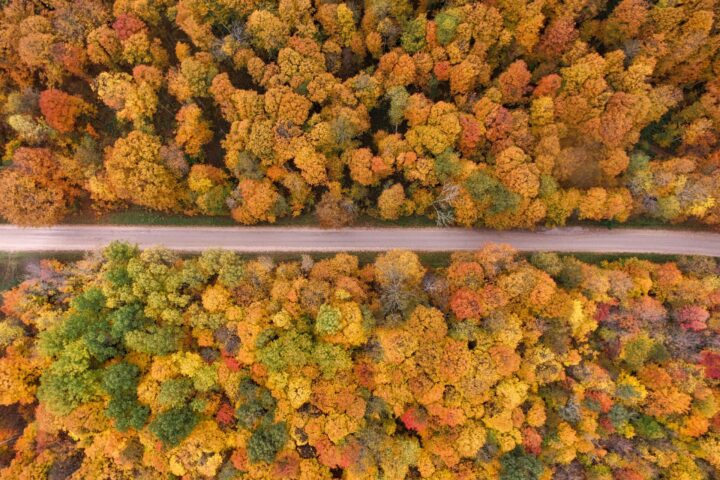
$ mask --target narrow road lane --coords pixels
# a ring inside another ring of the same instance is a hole
[[[265,252],[380,251],[399,248],[420,251],[475,250],[488,243],[507,243],[522,251],[544,251],[624,253],[690,254],[720,256],[720,233],[692,231],[641,229],[596,229],[576,227],[536,231],[505,231],[471,230],[451,228],[357,228],[338,230],[289,227],[158,227],[136,226],[61,226],[42,228],[25,228],[0,224],[0,251],[81,251],[95,249],[115,240],[123,240],[145,247],[161,245],[171,249],[194,252],[214,248],[223,248],[243,252]]]

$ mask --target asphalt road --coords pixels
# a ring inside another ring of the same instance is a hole
[[[262,252],[381,251],[391,249],[405,249],[421,251],[475,250],[488,243],[507,243],[522,251],[544,251],[624,253],[691,254],[713,256],[720,256],[720,234],[708,232],[644,229],[596,229],[577,227],[532,231],[496,231],[449,228],[357,228],[337,230],[293,227],[172,227],[120,226],[58,226],[42,228],[26,228],[0,224],[0,251],[84,251],[101,247],[114,240],[123,240],[145,247],[161,245],[172,249],[192,252],[215,248],[221,248],[244,252]]]

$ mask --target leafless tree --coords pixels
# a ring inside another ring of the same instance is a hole
[[[440,193],[436,199],[432,204],[435,214],[437,225],[443,227],[452,225],[455,221],[455,217],[454,210],[451,203],[457,198],[460,192],[460,188],[457,184],[448,183],[443,185]]]

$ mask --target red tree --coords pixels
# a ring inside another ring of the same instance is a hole
[[[705,369],[705,377],[713,379],[720,379],[720,353],[715,352],[708,350],[703,350],[700,355],[700,363]]]
[[[466,288],[461,288],[454,293],[450,301],[450,307],[457,318],[462,320],[470,318],[477,318],[481,316],[484,309],[482,299],[476,292]]]
[[[695,305],[687,305],[680,308],[676,313],[676,318],[680,323],[681,327],[687,330],[699,331],[704,330],[707,328],[706,322],[709,317],[708,311],[703,307]]]
[[[48,124],[60,133],[68,133],[74,130],[76,121],[79,116],[87,110],[88,106],[81,98],[71,95],[57,89],[49,89],[42,92],[39,99],[39,107]]]

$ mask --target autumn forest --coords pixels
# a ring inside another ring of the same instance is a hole
[[[184,258],[170,251],[116,243],[77,262],[44,261],[35,276],[3,294],[0,335],[0,477],[11,479],[160,479],[435,479],[570,480],[715,479],[720,472],[720,282],[715,259],[683,256],[674,261],[658,262],[628,258],[590,263],[555,253],[520,255],[505,245],[491,245],[476,252],[454,253],[445,266],[427,267],[416,253],[394,250],[364,261],[347,254],[277,260],[214,250]]]
[[[624,222],[633,219],[713,225],[720,223],[720,80],[720,35],[714,22],[719,7],[715,1],[577,0],[408,1],[240,0],[49,0],[41,2],[6,0],[0,14],[0,156],[0,216],[15,224],[53,224],[76,212],[108,212],[131,206],[176,214],[229,217],[242,224],[266,223],[307,213],[324,226],[345,226],[361,215],[393,222],[409,216],[426,217],[438,224],[503,228],[564,225],[568,221]]]
[[[0,480],[712,480],[720,478],[720,247],[720,165],[720,0],[0,0],[0,224],[0,280]],[[145,215],[148,221],[108,222],[121,215]],[[213,228],[235,225],[281,224],[273,228]]]

